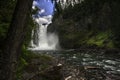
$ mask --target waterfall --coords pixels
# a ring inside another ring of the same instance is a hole
[[[47,29],[48,25],[52,22],[51,19],[52,21],[52,16],[46,16],[42,17],[36,18],[35,19],[34,18],[35,22],[39,25],[37,26],[36,27],[32,32],[32,34],[31,47],[28,49],[33,50],[58,50],[59,42],[59,41],[58,37],[56,33],[51,33],[47,32]]]

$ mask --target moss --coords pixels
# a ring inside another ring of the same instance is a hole
[[[109,34],[110,35],[108,31],[104,32],[101,32],[99,33],[94,36],[93,36],[87,40],[87,44],[90,45],[96,45],[100,47],[113,47],[113,43],[112,42],[109,38]]]

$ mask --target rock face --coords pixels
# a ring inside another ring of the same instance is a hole
[[[120,7],[117,1],[112,1],[114,0],[109,1],[105,1],[105,0],[100,1],[92,0],[94,1],[86,0],[81,3],[77,4],[73,7],[69,6],[69,7],[64,9],[60,15],[56,17],[56,15],[53,17],[55,17],[52,24],[48,26],[48,32],[55,32],[59,35],[60,43],[61,47],[66,49],[73,48],[78,48],[82,45],[101,45],[103,47],[109,47],[111,44],[111,42],[114,38],[111,36],[115,34],[115,30],[117,29],[117,25],[116,26],[113,30],[113,26],[115,26],[115,24],[118,24],[113,22],[113,18],[117,21],[119,20],[115,15],[119,13],[120,12],[116,9],[116,5],[118,7]],[[103,38],[105,39],[100,39],[100,36],[104,36],[105,35],[100,35],[100,33],[107,34],[109,34]],[[116,13],[116,14],[114,13],[115,11]]]

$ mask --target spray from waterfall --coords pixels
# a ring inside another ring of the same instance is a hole
[[[38,25],[32,32],[32,34],[31,47],[28,49],[33,50],[58,50],[59,42],[59,41],[58,37],[56,33],[51,33],[47,32],[47,29],[48,25],[52,22],[51,19],[52,21],[52,16],[48,15],[50,16],[46,16],[33,19],[35,20],[35,21]]]

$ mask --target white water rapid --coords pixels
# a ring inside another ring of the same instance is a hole
[[[32,31],[32,34],[31,47],[28,49],[33,50],[58,50],[58,47],[59,43],[58,45],[59,42],[57,34],[53,33],[51,33],[47,32],[47,28],[50,23],[51,23],[52,17],[53,16],[46,16],[44,17],[40,18],[42,17],[36,18],[35,17],[35,22],[39,23],[38,24],[38,25],[35,30]]]

